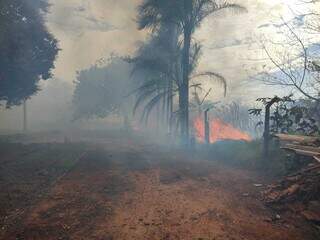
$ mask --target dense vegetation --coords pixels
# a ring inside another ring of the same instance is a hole
[[[0,3],[0,101],[4,102],[8,108],[13,105],[19,105],[23,101],[27,99],[39,91],[38,84],[39,80],[43,79],[45,80],[51,78],[51,71],[54,67],[54,62],[58,52],[57,41],[45,26],[43,14],[47,11],[48,5],[46,1],[42,0],[2,0]]]

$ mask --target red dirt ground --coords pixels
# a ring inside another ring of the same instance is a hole
[[[292,215],[279,213],[282,218],[276,219],[276,213],[265,207],[260,200],[260,188],[255,187],[253,183],[260,183],[264,180],[256,176],[251,172],[219,165],[211,161],[206,161],[190,154],[184,154],[176,150],[162,149],[155,145],[138,142],[128,139],[119,138],[101,141],[84,153],[74,167],[70,171],[48,188],[45,194],[27,207],[22,215],[18,215],[16,223],[1,230],[0,239],[7,240],[96,240],[129,239],[171,240],[178,239],[189,240],[193,239],[220,240],[299,240],[304,239],[308,240],[319,239],[315,230],[302,219]]]

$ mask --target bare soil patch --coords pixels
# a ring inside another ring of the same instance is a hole
[[[185,239],[207,239],[258,240],[265,239],[272,240],[319,239],[319,232],[301,218],[290,213],[277,213],[266,207],[261,199],[262,188],[253,185],[257,183],[265,184],[265,180],[251,172],[224,166],[193,155],[174,150],[162,149],[158,146],[125,138],[113,138],[97,143],[58,181],[53,186],[47,182],[43,183],[48,189],[46,194],[41,195],[37,201],[31,201],[26,203],[28,210],[20,224],[14,224],[9,228],[2,230],[0,239],[43,240],[70,239],[74,240],[87,239],[107,240],[116,239]],[[16,206],[33,190],[29,190],[11,205]],[[31,178],[31,182],[35,181],[33,189],[38,188],[39,178]],[[9,199],[1,193],[1,204]],[[7,188],[2,192],[11,193],[13,188]],[[5,208],[1,206],[1,217]],[[22,181],[16,183],[21,188]]]

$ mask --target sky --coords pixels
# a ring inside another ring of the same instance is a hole
[[[223,75],[228,81],[228,99],[239,100],[250,103],[267,92],[272,95],[283,94],[281,90],[264,86],[260,83],[248,81],[249,77],[254,76],[265,64],[265,56],[261,48],[260,40],[265,34],[273,35],[276,30],[272,27],[260,27],[279,21],[281,17],[285,19],[292,19],[292,10],[303,10],[296,0],[244,0],[236,2],[248,8],[248,13],[239,15],[224,13],[212,15],[203,23],[195,35],[195,39],[203,44],[203,56],[200,63],[199,71],[215,71]],[[57,78],[72,83],[75,78],[77,71],[86,68],[113,53],[120,55],[126,55],[134,53],[138,43],[145,40],[147,36],[146,31],[138,31],[135,21],[136,15],[136,8],[141,0],[51,0],[52,5],[51,12],[47,18],[50,31],[59,39],[61,49],[54,72]],[[223,97],[219,87],[205,80],[206,87],[216,89],[210,97],[217,99]]]
[[[141,0],[51,0],[52,5],[51,12],[47,17],[49,30],[59,39],[61,51],[56,62],[55,77],[71,84],[75,78],[77,71],[86,68],[113,53],[120,55],[131,55],[137,47],[138,43],[145,40],[147,36],[146,31],[138,31],[135,20],[136,16],[136,8]],[[237,2],[247,7],[248,13],[240,15],[235,15],[227,13],[212,15],[203,23],[194,38],[203,44],[203,56],[200,63],[199,71],[215,71],[225,76],[228,82],[228,99],[240,99],[246,102],[251,102],[262,93],[276,90],[252,82],[248,82],[248,78],[256,73],[264,64],[264,57],[259,41],[262,36],[273,29],[259,28],[274,21],[279,21],[280,17],[287,18],[292,17],[292,13],[287,6],[294,9],[298,8],[295,0],[243,0]],[[209,84],[206,80],[208,87],[216,88],[216,92],[212,94],[211,98],[221,98],[222,94],[218,86]]]
[[[138,31],[135,20],[136,16],[136,9],[141,0],[50,0],[51,5],[50,12],[46,17],[48,29],[58,39],[61,50],[55,63],[54,78],[41,84],[42,92],[32,98],[28,103],[31,118],[43,114],[43,109],[46,109],[47,124],[56,123],[66,118],[63,114],[70,111],[71,107],[72,93],[77,72],[103,60],[113,53],[122,56],[133,54],[139,44],[147,39],[148,33],[144,31]],[[265,86],[262,82],[253,81],[250,77],[262,70],[263,66],[270,64],[266,59],[261,47],[260,40],[264,36],[275,36],[277,29],[271,24],[279,22],[280,18],[289,19],[293,17],[292,10],[304,12],[295,0],[241,0],[236,2],[247,7],[248,13],[237,15],[229,13],[218,13],[207,18],[196,32],[194,38],[203,44],[203,54],[199,66],[199,71],[214,71],[219,73],[227,79],[228,85],[228,94],[226,101],[236,100],[249,104],[253,103],[257,97],[272,96],[278,94],[283,96],[283,89]],[[0,111],[0,115],[2,128],[14,128],[21,125],[20,117],[22,112],[20,106],[10,110]],[[221,99],[223,92],[221,87],[206,80],[205,87],[214,88],[210,96],[211,100]]]

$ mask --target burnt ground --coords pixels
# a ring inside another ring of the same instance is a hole
[[[166,148],[140,140],[134,140],[130,138],[112,136],[95,142],[78,144],[72,143],[28,144],[1,144],[0,151],[0,191],[0,239],[9,240],[90,240],[133,239],[168,240],[179,239],[252,240],[319,239],[319,232],[300,217],[288,212],[278,213],[266,207],[260,199],[262,187],[253,185],[259,183],[266,184],[265,180],[256,173],[241,169],[224,166],[214,161],[208,161],[194,154]]]

